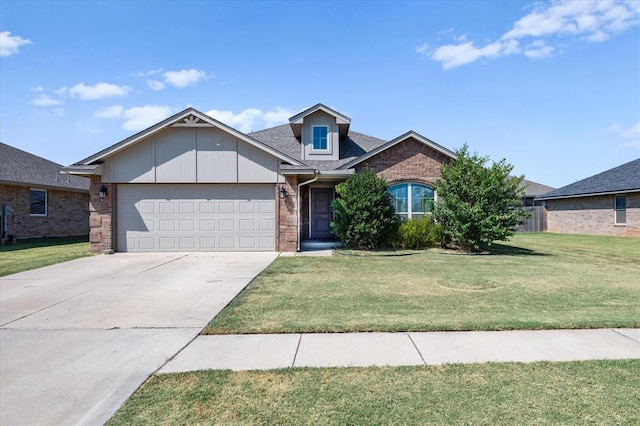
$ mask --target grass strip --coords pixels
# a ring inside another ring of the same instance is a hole
[[[454,365],[431,367],[323,369],[295,369],[258,372],[204,371],[154,376],[137,391],[112,418],[108,425],[239,425],[268,424],[291,425],[419,425],[460,424],[488,425],[505,424],[612,424],[640,424],[640,360],[521,364],[523,363]]]

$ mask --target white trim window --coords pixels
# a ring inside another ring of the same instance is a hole
[[[30,208],[29,212],[30,216],[47,216],[48,203],[47,196],[47,191],[42,189],[36,189],[30,188]]]
[[[432,214],[435,197],[435,192],[431,187],[421,184],[408,182],[391,185],[388,190],[393,199],[393,203],[396,213],[402,222],[415,218],[419,218]]]
[[[615,196],[614,204],[615,218],[615,225],[626,225],[626,207],[627,203],[626,196],[622,195],[618,195],[620,196]]]
[[[329,134],[327,126],[312,126],[312,150],[315,151],[325,151],[323,152],[329,151],[329,142],[328,138]]]

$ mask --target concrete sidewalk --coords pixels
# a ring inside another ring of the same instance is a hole
[[[452,332],[392,333],[297,334],[199,336],[161,369],[160,373],[180,372],[207,369],[255,370],[295,367],[338,367],[435,365],[450,363],[562,361],[606,359],[640,359],[640,329],[594,329],[590,330],[563,330]]]

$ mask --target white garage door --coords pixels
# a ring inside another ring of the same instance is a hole
[[[117,186],[117,247],[120,252],[179,251],[268,251],[275,250],[275,192],[273,184],[252,185],[244,184],[122,184]]]

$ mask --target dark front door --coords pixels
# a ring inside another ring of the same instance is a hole
[[[310,238],[322,239],[323,238],[334,238],[332,231],[331,233],[330,223],[332,219],[332,213],[331,204],[333,197],[333,188],[311,188],[311,207],[310,211],[311,217],[311,223]]]

